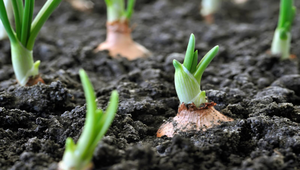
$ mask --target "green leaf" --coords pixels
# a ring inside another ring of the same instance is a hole
[[[0,0],[0,18],[5,29],[11,42],[16,43],[18,42],[17,37],[15,35],[14,31],[13,31],[7,15],[7,13],[3,0]]]
[[[27,45],[26,47],[30,50],[32,50],[34,45],[34,43],[39,32],[42,27],[47,20],[54,11],[58,6],[61,2],[63,0],[48,0],[44,5],[37,15],[33,21],[33,22],[31,25],[30,36],[28,40]]]
[[[194,60],[194,53],[195,43],[195,39],[194,34],[191,34],[190,37],[186,52],[185,58],[183,64],[185,68],[191,72],[191,68]]]
[[[106,1],[107,9],[107,22],[110,22],[119,21],[123,19],[124,15],[126,15],[125,8],[124,0],[109,0],[111,1]]]
[[[198,82],[200,84],[203,73],[207,67],[216,55],[217,54],[219,50],[219,46],[216,46],[208,52],[203,58],[198,65],[197,68],[196,73],[195,71],[194,76]]]
[[[293,5],[293,0],[281,0],[280,5],[280,11],[279,20],[277,28],[286,28],[290,31],[290,27],[286,27],[287,23],[291,23],[289,24],[291,25],[295,16],[296,10],[296,9]]]
[[[195,73],[193,72],[195,72],[197,68],[198,56],[198,51],[197,49],[194,53],[193,59],[194,59],[191,66],[191,70],[190,73],[193,74]]]
[[[96,124],[94,117],[95,117],[95,112],[97,108],[95,102],[96,98],[93,87],[85,71],[81,69],[79,72],[80,78],[83,85],[83,87],[87,104],[87,111],[85,123],[81,137],[79,138],[77,146],[78,146],[78,155],[79,153],[81,159],[85,161],[85,158],[89,156],[89,149],[94,141],[92,140],[94,139],[96,134],[95,133],[94,128]]]
[[[33,15],[34,5],[34,0],[26,0],[25,3],[23,18],[22,23],[21,38],[20,40],[24,47],[28,46],[27,45],[27,42],[30,35],[31,24]]]
[[[128,0],[127,6],[126,17],[127,20],[131,20],[130,19],[133,13],[133,9],[135,4],[135,0]]]
[[[22,26],[23,12],[23,1],[21,0],[12,0],[12,2],[14,14],[15,21],[16,33],[19,40],[21,39]]]
[[[71,139],[73,138],[68,137],[66,141],[66,146],[65,150],[68,152],[74,152],[76,148],[76,146],[73,140]]]
[[[96,147],[98,143],[105,134],[108,129],[110,126],[116,114],[118,108],[119,98],[118,92],[114,90],[111,95],[110,98],[109,104],[105,112],[105,114],[103,114],[101,119],[97,127],[97,128],[99,132],[92,146],[92,148],[96,148]]]
[[[181,69],[182,65],[181,67],[181,63],[174,59],[173,62],[173,64],[175,68],[175,71],[177,69]]]
[[[105,0],[105,2],[107,6],[111,6],[113,4],[112,0]]]

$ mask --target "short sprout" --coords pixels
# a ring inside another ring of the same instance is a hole
[[[194,103],[198,107],[203,103],[207,102],[205,91],[201,91],[200,86],[202,75],[206,68],[212,60],[216,55],[220,47],[216,46],[207,53],[198,64],[198,51],[194,51],[195,45],[195,38],[193,34],[191,34],[188,45],[185,57],[183,64],[179,63],[177,60],[173,59],[173,64],[175,68],[175,86],[178,97],[181,103],[189,104]]]

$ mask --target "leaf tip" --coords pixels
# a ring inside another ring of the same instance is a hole
[[[181,67],[181,63],[175,59],[173,60],[173,64],[175,68],[175,69],[179,69]]]

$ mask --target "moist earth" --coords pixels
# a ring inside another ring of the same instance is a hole
[[[124,58],[110,58],[106,50],[96,54],[92,51],[105,39],[106,10],[104,1],[95,1],[94,11],[87,13],[82,13],[73,9],[65,0],[48,20],[40,32],[34,48],[34,58],[41,61],[40,73],[46,84],[40,84],[30,87],[20,87],[15,80],[10,58],[9,40],[0,41],[0,169],[23,170],[35,170],[48,169],[55,170],[62,157],[66,138],[71,137],[77,142],[84,124],[86,111],[85,99],[78,72],[81,67],[86,70],[95,88],[98,107],[105,110],[112,90],[116,89],[120,95],[120,103],[116,117],[107,133],[95,150],[93,158],[95,169],[104,170],[138,169],[143,170],[205,169],[216,170],[224,169],[241,170],[267,170],[300,169],[300,69],[299,65],[300,49],[300,17],[296,17],[292,29],[292,46],[291,53],[297,57],[291,60],[281,61],[278,56],[270,56],[269,51],[278,18],[279,3],[272,0],[249,0],[245,5],[236,5],[228,1],[224,2],[222,7],[215,16],[215,23],[207,26],[199,14],[200,1],[196,0],[185,1],[179,0],[138,0],[131,23],[133,29],[132,38],[153,52],[152,57],[129,61]],[[216,109],[235,120],[214,127],[204,132],[178,134],[171,138],[156,138],[156,131],[163,122],[176,115],[179,104],[174,85],[174,70],[172,60],[183,61],[188,38],[192,32],[196,37],[196,47],[201,57],[215,45],[220,45],[220,51],[203,75],[201,88],[206,91],[209,100],[217,103]],[[36,2],[35,15],[46,0]],[[294,1],[296,6],[300,8],[300,1]]]

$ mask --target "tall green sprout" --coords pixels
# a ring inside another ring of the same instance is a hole
[[[194,51],[195,45],[195,38],[193,34],[191,34],[188,45],[185,57],[183,64],[179,63],[177,60],[173,59],[173,64],[175,68],[175,77],[174,75],[175,82],[175,86],[178,97],[181,103],[189,104],[194,103],[198,107],[203,103],[207,102],[205,91],[201,91],[200,86],[202,76],[206,68],[216,55],[220,47],[216,46],[207,53],[198,64],[198,50]]]
[[[110,126],[114,118],[117,111],[118,105],[118,95],[117,91],[113,91],[111,95],[109,104],[104,114],[102,110],[97,109],[95,92],[91,83],[85,71],[80,69],[80,75],[81,81],[83,85],[85,95],[87,103],[87,110],[86,119],[83,131],[78,141],[77,146],[71,138],[67,138],[66,142],[66,146],[63,158],[58,167],[62,170],[81,170],[87,168],[90,164],[92,159],[93,153],[98,143],[102,138]]]
[[[279,21],[276,29],[274,35],[272,43],[271,52],[272,54],[277,55],[281,55],[281,59],[288,59],[290,55],[291,37],[291,26],[294,19],[296,13],[296,9],[293,5],[293,0],[281,0],[280,5],[280,10]]]
[[[10,40],[11,46],[11,50],[12,62],[15,74],[17,79],[20,84],[24,86],[27,82],[30,77],[33,77],[39,74],[38,69],[40,61],[33,62],[32,50],[37,36],[39,32],[43,25],[52,13],[57,7],[60,4],[61,0],[48,0],[44,5],[37,15],[33,21],[34,0],[25,0],[25,4],[23,4],[23,0],[11,0],[12,2],[14,14],[15,24],[15,31],[13,30],[7,14],[3,0],[0,0],[0,18],[2,22]]]
[[[127,21],[129,21],[132,15],[134,6],[135,4],[135,0],[128,0],[127,5],[127,9],[125,9],[125,4],[124,0],[105,0],[107,7],[107,15],[108,17],[107,22],[122,21],[122,22]]]

